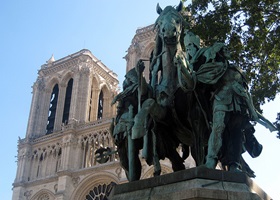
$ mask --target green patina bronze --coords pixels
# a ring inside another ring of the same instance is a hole
[[[251,122],[257,122],[267,127],[271,131],[276,131],[275,127],[254,108],[245,77],[240,68],[230,63],[230,53],[224,43],[217,43],[208,47],[201,47],[199,37],[186,28],[186,23],[180,13],[182,9],[182,1],[176,8],[169,6],[162,10],[157,4],[158,18],[154,24],[157,31],[156,44],[150,62],[150,80],[148,84],[141,74],[145,68],[144,63],[140,60],[135,68],[127,72],[123,85],[123,91],[114,98],[112,104],[118,103],[117,115],[112,125],[112,135],[118,148],[121,164],[125,171],[129,181],[134,181],[139,179],[141,175],[141,165],[138,154],[142,149],[142,156],[149,165],[154,165],[154,175],[160,175],[161,171],[159,160],[167,158],[171,161],[173,170],[176,171],[185,169],[183,162],[190,150],[197,164],[214,169],[220,160],[223,169],[232,171],[245,172],[252,177],[256,176],[241,156],[244,151],[248,151],[252,157],[256,157],[261,153],[262,145],[258,143],[254,135],[254,128]],[[181,143],[183,150],[183,156],[180,156],[176,149]],[[180,42],[184,34],[184,49]]]

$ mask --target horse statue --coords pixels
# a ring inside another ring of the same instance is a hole
[[[169,158],[172,164],[173,171],[184,170],[183,160],[178,154],[176,149],[180,143],[187,147],[185,149],[187,152],[190,146],[193,151],[192,153],[198,165],[203,164],[205,158],[203,147],[207,144],[202,137],[198,137],[198,135],[203,135],[206,127],[204,117],[201,117],[202,113],[196,97],[192,94],[193,82],[186,58],[185,52],[182,50],[181,39],[186,23],[180,13],[182,9],[182,1],[176,8],[168,5],[164,10],[157,4],[157,12],[159,15],[155,23],[155,30],[157,28],[156,43],[151,60],[150,69],[150,85],[152,89],[152,96],[143,102],[140,110],[134,118],[134,124],[132,128],[132,139],[138,139],[144,137],[150,137],[149,134],[151,134],[153,139],[153,144],[158,151],[154,153],[157,159]],[[144,145],[143,149],[148,148],[149,140],[144,138]],[[156,166],[155,175],[160,173],[160,166]],[[186,84],[189,89],[185,89]]]
[[[229,61],[230,57],[228,50],[223,43],[216,43],[209,47],[200,48],[198,37],[186,30],[186,23],[180,12],[183,6],[181,1],[177,7],[167,6],[164,10],[157,3],[157,12],[159,16],[155,22],[156,36],[156,44],[150,62],[150,79],[148,84],[142,75],[145,65],[140,59],[137,66],[126,74],[123,91],[115,97],[112,103],[119,102],[117,116],[111,132],[117,146],[121,164],[125,170],[128,180],[132,182],[141,178],[141,164],[138,154],[142,149],[142,156],[149,165],[154,165],[154,176],[161,175],[160,159],[168,158],[171,162],[173,171],[185,170],[184,160],[190,149],[197,166],[201,165],[214,169],[219,161],[224,169],[229,168],[230,171],[244,171],[254,178],[254,173],[240,155],[244,152],[243,144],[252,157],[256,157],[261,153],[262,147],[257,141],[253,134],[254,132],[250,121],[255,121],[266,126],[272,131],[277,130],[271,123],[257,112],[253,106],[244,76],[238,67],[231,65]],[[185,35],[185,45],[187,53],[183,51],[181,41],[183,35]],[[182,144],[183,156],[178,155],[177,148]],[[246,142],[242,141],[246,137]]]

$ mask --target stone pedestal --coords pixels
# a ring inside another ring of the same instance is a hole
[[[213,170],[202,167],[197,167],[173,173],[134,182],[117,185],[114,188],[109,199],[116,200],[183,200],[212,200],[216,199],[245,200],[271,200],[271,198],[260,188],[244,173],[237,173],[218,170]]]

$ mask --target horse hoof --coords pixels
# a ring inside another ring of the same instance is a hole
[[[161,172],[161,170],[157,171],[155,171],[154,174],[154,176],[160,176]]]
[[[235,164],[231,164],[233,165],[230,165],[229,170],[231,172],[240,172],[238,173],[242,172],[240,168],[239,169],[239,165]]]
[[[205,162],[204,166],[210,169],[215,169],[217,165],[217,161],[214,159],[207,159],[206,164]]]

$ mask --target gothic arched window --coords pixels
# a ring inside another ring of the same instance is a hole
[[[113,186],[114,186],[117,184],[113,182],[109,183],[111,184],[105,185],[107,184],[99,185],[95,187],[90,191],[88,195],[86,195],[86,200],[109,200],[108,196],[109,196],[112,190]]]
[[[49,134],[53,132],[54,128],[55,117],[57,108],[58,97],[59,89],[58,84],[56,84],[53,89],[50,100],[49,113],[47,125],[46,130],[46,134]]]
[[[66,90],[65,100],[64,105],[63,116],[62,123],[67,124],[69,119],[70,106],[71,100],[72,91],[73,85],[73,79],[71,78],[68,82]]]
[[[45,193],[41,195],[38,199],[39,200],[50,200],[50,198],[48,194]]]
[[[98,104],[98,108],[97,119],[102,119],[103,115],[103,110],[104,100],[103,91],[101,90],[99,95]]]
[[[96,165],[96,157],[95,153],[96,151],[100,146],[99,142],[97,141],[89,141],[89,138],[84,138],[86,141],[83,146],[83,166],[84,168],[91,167],[95,165]]]

